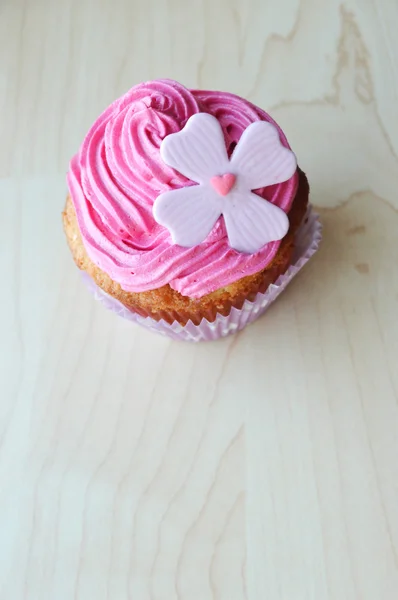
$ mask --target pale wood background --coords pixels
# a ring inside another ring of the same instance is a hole
[[[0,598],[6,600],[395,600],[398,596],[398,49],[398,3],[394,0],[117,0],[0,0],[0,92],[1,125],[0,164],[1,251],[0,554]],[[135,83],[160,76],[174,77],[187,85],[235,91],[268,109],[284,128],[312,184],[312,201],[319,207],[325,227],[322,250],[263,318],[238,336],[208,345],[177,344],[144,331],[106,312],[84,289],[63,240],[60,215],[64,199],[66,166],[93,120],[107,104]]]

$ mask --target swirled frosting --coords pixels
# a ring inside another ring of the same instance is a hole
[[[200,112],[210,113],[218,119],[223,131],[229,155],[250,123],[260,120],[271,122],[277,127],[283,145],[289,148],[285,135],[267,113],[243,99],[232,94],[212,91],[189,90],[172,80],[157,80],[137,85],[109,106],[95,122],[86,136],[79,152],[72,160],[68,174],[68,184],[84,245],[91,260],[126,291],[139,292],[155,289],[167,284],[185,296],[197,298],[263,269],[271,262],[278,250],[280,242],[271,242],[252,255],[244,254],[230,248],[222,216],[204,242],[193,248],[186,248],[173,244],[169,231],[154,220],[152,208],[157,196],[162,192],[195,184],[161,161],[160,144],[165,136],[181,131],[191,115]],[[297,190],[298,172],[290,179],[283,183],[256,190],[257,194],[280,207],[287,213],[290,209]]]

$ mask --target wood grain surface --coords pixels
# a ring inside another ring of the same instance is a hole
[[[395,0],[127,0],[0,0],[0,207],[2,292],[1,296],[0,475],[0,600],[397,600],[398,591],[398,5]],[[238,335],[213,344],[191,345],[164,340],[107,312],[85,290],[63,239],[60,216],[66,191],[65,176],[68,162],[93,120],[113,100],[137,82],[162,76],[174,78],[191,87],[215,88],[239,93],[268,110],[285,130],[312,185],[312,202],[319,208],[325,228],[322,249],[262,319]]]

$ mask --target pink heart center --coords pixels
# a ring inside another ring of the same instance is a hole
[[[230,191],[234,185],[236,180],[236,176],[231,173],[227,173],[222,175],[217,175],[211,178],[210,182],[212,186],[218,194],[222,196],[226,196]]]

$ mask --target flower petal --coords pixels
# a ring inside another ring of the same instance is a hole
[[[217,220],[221,214],[221,208],[220,203],[213,192],[205,186],[195,185],[166,192],[158,196],[154,204],[153,211],[155,220],[169,230],[174,243],[184,247],[192,247],[202,243],[212,229]]]
[[[163,161],[177,171],[193,181],[200,183],[205,183],[214,175],[225,173],[229,168],[229,164],[223,132],[217,119],[206,113],[198,113],[189,118],[185,126],[180,132],[168,135],[162,142],[160,150]]]
[[[244,184],[251,190],[287,181],[293,176],[297,168],[297,161],[293,152],[283,146],[280,140],[278,131],[274,125],[265,121],[260,121],[250,124],[243,133],[237,146],[231,158],[231,171],[237,173],[241,182],[240,189]]]
[[[229,202],[224,209],[223,213],[229,240],[231,247],[241,252],[252,254],[256,252],[266,244],[270,242],[282,239],[286,234],[289,228],[289,221],[287,216],[282,209],[252,193],[244,193],[237,191],[230,194]]]

